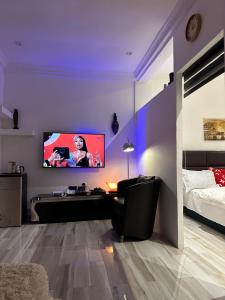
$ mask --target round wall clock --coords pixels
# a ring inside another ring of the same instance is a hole
[[[188,21],[186,28],[186,39],[189,41],[195,41],[197,38],[201,30],[202,23],[202,19],[200,14],[193,14]]]

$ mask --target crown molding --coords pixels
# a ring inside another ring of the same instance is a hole
[[[161,29],[156,36],[156,37],[151,44],[146,53],[137,67],[134,73],[135,78],[136,80],[140,80],[150,66],[160,53],[165,46],[173,36],[173,33],[175,29],[180,23],[197,0],[179,0],[178,2],[171,13]]]
[[[8,62],[7,58],[1,50],[0,51],[0,65],[3,65],[1,66],[6,67],[8,63]]]
[[[99,80],[105,80],[134,81],[134,73],[122,72],[97,71],[89,70],[78,70],[71,68],[62,67],[46,66],[27,64],[9,63],[6,69],[6,75],[23,74],[38,76],[68,78],[82,79]]]

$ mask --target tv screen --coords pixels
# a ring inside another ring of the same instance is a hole
[[[43,144],[44,148],[43,155],[43,167],[46,168],[105,168],[105,134],[91,134],[69,133],[44,132],[43,137]]]

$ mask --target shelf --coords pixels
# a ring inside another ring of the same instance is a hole
[[[5,105],[0,105],[0,118],[9,119],[13,119],[13,113],[6,108],[6,107],[3,106]]]
[[[34,130],[22,129],[0,129],[0,136],[33,136],[35,135],[35,131]]]

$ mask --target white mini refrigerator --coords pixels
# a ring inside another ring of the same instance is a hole
[[[19,226],[26,222],[27,216],[27,174],[9,174],[0,174],[0,227]]]

